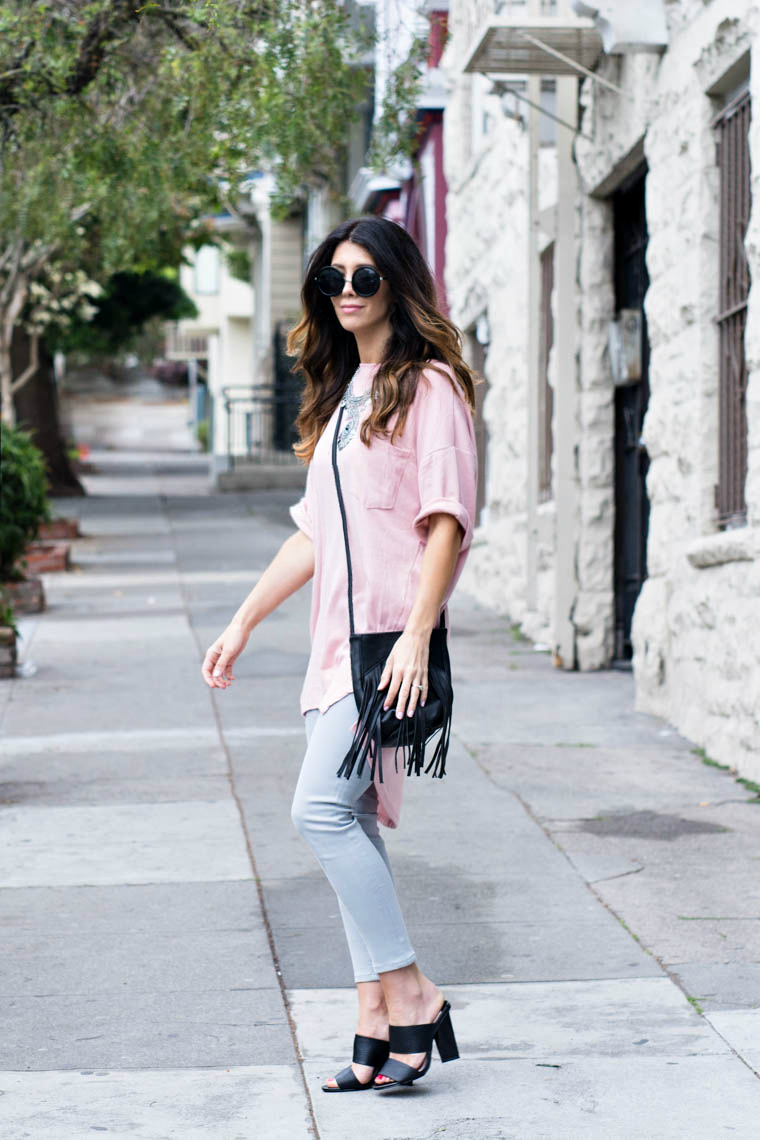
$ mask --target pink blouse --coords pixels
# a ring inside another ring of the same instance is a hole
[[[394,444],[375,436],[367,449],[358,433],[337,453],[352,562],[355,631],[360,632],[403,630],[416,598],[430,515],[439,511],[455,515],[464,533],[457,561],[443,601],[445,608],[463,568],[472,538],[477,482],[477,458],[472,414],[448,378],[449,368],[444,366],[447,376],[430,367],[422,371],[402,434]],[[314,542],[315,556],[310,622],[311,654],[300,698],[301,714],[315,707],[322,711],[353,691],[350,657],[346,558],[342,524],[331,460],[332,444],[338,411],[337,407],[317,443],[308,471],[304,497],[288,509],[296,525]],[[382,783],[376,775],[380,822],[389,828],[398,826],[405,770],[395,771],[392,748],[384,749]],[[361,364],[352,386],[356,395],[370,390],[378,364]],[[369,399],[360,409],[360,424],[370,411]]]

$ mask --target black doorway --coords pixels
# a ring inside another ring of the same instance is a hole
[[[614,555],[615,637],[613,665],[630,667],[632,655],[631,626],[635,604],[647,573],[647,540],[649,517],[649,502],[644,482],[650,461],[641,440],[641,431],[649,397],[649,346],[643,302],[649,282],[645,260],[648,236],[645,207],[645,188],[646,166],[642,166],[613,194],[614,226],[614,278],[616,311],[632,309],[641,311],[641,378],[615,389],[615,522]]]

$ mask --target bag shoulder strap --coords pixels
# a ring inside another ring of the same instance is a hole
[[[347,565],[348,599],[350,634],[354,635],[353,585],[352,566],[348,536],[347,520],[341,486],[337,459],[338,439],[345,405],[341,401],[332,443],[332,464],[341,517]],[[441,628],[445,628],[444,610],[442,607],[439,624]]]
[[[332,444],[332,463],[341,516],[347,564],[348,598],[350,634],[354,635],[354,619],[352,589],[352,567],[348,537],[347,522],[339,475],[337,460],[337,443],[345,404],[341,401]]]

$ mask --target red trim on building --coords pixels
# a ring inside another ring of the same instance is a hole
[[[444,172],[443,116],[441,112],[434,129],[435,154],[435,269],[439,290],[439,297],[444,313],[448,315],[448,305],[444,281],[445,269],[445,249],[447,230],[446,205],[447,193],[447,183]]]
[[[420,175],[416,170],[398,191],[382,193],[370,207],[375,214],[398,222],[404,226],[417,243],[428,263],[436,281],[439,303],[443,312],[448,315],[449,310],[444,283],[445,261],[447,184],[444,173],[443,152],[443,110],[427,110],[419,114],[416,159],[420,164],[431,150],[433,184],[432,205],[434,216],[432,220],[426,217],[426,203],[430,201],[430,194],[425,192]],[[428,68],[437,68],[446,43],[448,16],[447,10],[435,9],[430,12]]]
[[[439,66],[447,37],[448,11],[435,9],[430,12],[430,22],[428,42],[429,46],[428,67],[435,68]]]

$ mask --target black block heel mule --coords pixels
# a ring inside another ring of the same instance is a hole
[[[388,1059],[390,1048],[388,1041],[356,1034],[354,1040],[352,1060],[354,1063],[371,1067],[374,1071],[368,1082],[359,1081],[350,1065],[338,1073],[335,1078],[337,1089],[326,1084],[321,1085],[323,1091],[329,1093],[359,1091],[374,1088],[374,1078]]]
[[[425,1075],[429,1070],[432,1058],[432,1046],[435,1041],[442,1063],[458,1059],[459,1054],[450,1015],[451,1008],[449,1002],[445,1001],[442,1008],[433,1023],[410,1026],[390,1026],[389,1038],[389,1052],[408,1054],[425,1052],[426,1056],[423,1063],[418,1069],[390,1057],[382,1066],[378,1075],[391,1079],[381,1083],[373,1083],[376,1089],[390,1088],[399,1085],[411,1085],[413,1081]]]

